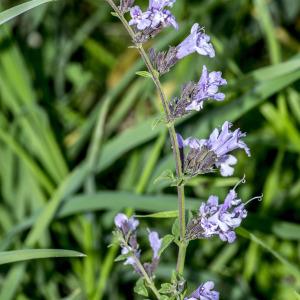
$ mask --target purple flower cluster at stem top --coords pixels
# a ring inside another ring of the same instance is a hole
[[[219,300],[219,292],[213,290],[214,286],[214,283],[211,281],[207,281],[199,286],[190,296],[185,298],[184,300]]]
[[[219,168],[222,176],[231,176],[234,170],[232,166],[237,163],[237,159],[233,155],[229,154],[232,151],[239,148],[244,149],[247,155],[250,156],[250,151],[246,144],[240,139],[247,135],[239,130],[241,129],[237,129],[231,133],[230,129],[232,125],[229,121],[225,121],[220,131],[216,127],[213,131],[208,139],[199,139],[191,137],[184,140],[179,134],[177,135],[180,148],[187,147],[191,149],[183,164],[185,169],[186,173],[194,175],[210,172],[213,170],[213,166]]]
[[[172,7],[176,0],[149,0],[149,6],[147,11],[143,12],[139,6],[135,6],[131,8],[130,13],[132,19],[129,21],[129,25],[135,25],[137,29],[141,31],[146,29],[150,29],[154,31],[160,28],[171,26],[178,30],[178,25],[174,17],[169,10],[166,10],[165,7]]]
[[[214,57],[215,56],[215,52],[213,47],[211,43],[210,42],[210,37],[204,33],[203,27],[202,29],[199,25],[199,24],[196,23],[192,26],[190,35],[183,40],[176,48],[177,51],[176,56],[179,60],[186,56],[192,53],[196,52],[201,55],[206,55],[210,57]]]

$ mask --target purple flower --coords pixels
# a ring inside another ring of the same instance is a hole
[[[135,6],[130,10],[130,14],[132,18],[129,22],[129,25],[136,25],[138,30],[143,30],[151,25],[151,22],[149,18],[150,16],[150,12],[146,11],[148,12],[143,13],[140,8],[139,6]]]
[[[239,227],[243,219],[247,217],[247,212],[245,208],[245,204],[238,198],[235,189],[240,182],[244,182],[243,178],[234,188],[230,190],[225,199],[223,204],[219,204],[219,200],[217,196],[211,194],[206,203],[202,203],[197,216],[191,220],[187,227],[186,235],[187,239],[209,238],[215,235],[218,235],[222,241],[226,241],[231,244],[236,239],[236,235],[234,231],[235,228]]]
[[[130,247],[129,249],[125,247],[123,247],[121,251],[121,254],[124,255],[129,254],[127,253],[132,252],[132,256],[127,257],[127,258],[124,263],[124,265],[131,265],[136,268],[136,262],[133,256],[134,254],[139,260],[140,256],[140,251],[136,251],[136,250]]]
[[[197,23],[192,26],[191,30],[191,34],[187,37],[176,47],[177,51],[176,58],[180,59],[192,53],[196,52],[202,55],[206,55],[210,57],[214,57],[215,56],[215,52],[213,47],[211,43],[210,42],[210,37],[204,33],[203,28],[201,28]]]
[[[214,283],[211,281],[207,281],[199,286],[189,297],[185,298],[185,300],[218,300],[219,298],[219,292],[213,290],[214,286]]]
[[[128,254],[128,256],[123,264],[128,265],[132,265],[137,272],[139,272],[135,261],[135,256],[139,260],[140,254],[139,246],[137,240],[136,230],[139,224],[139,223],[134,217],[128,218],[124,213],[120,213],[115,216],[114,221],[119,233],[118,236],[121,248],[121,255]]]
[[[183,87],[182,92],[180,98],[173,99],[170,103],[170,110],[173,118],[180,117],[188,113],[192,110],[200,111],[203,107],[203,104],[206,100],[211,99],[218,101],[224,100],[225,96],[223,93],[218,92],[219,86],[226,85],[227,81],[221,77],[223,73],[214,71],[209,73],[205,65],[204,64],[201,77],[198,83],[191,82],[187,84]]]
[[[231,176],[234,170],[232,165],[236,164],[237,160],[233,155],[229,154],[232,151],[239,148],[244,149],[247,155],[250,156],[250,151],[246,144],[240,139],[247,135],[239,130],[241,129],[237,129],[231,133],[230,129],[232,125],[229,121],[225,121],[220,131],[216,127],[208,139],[201,139],[201,140],[191,137],[184,140],[179,134],[177,135],[180,148],[187,147],[191,148],[183,163],[183,167],[184,171],[187,175],[194,176],[198,174],[212,172],[215,167],[219,168],[222,176]]]
[[[153,251],[153,258],[159,258],[159,256],[158,254],[162,244],[162,239],[159,239],[159,237],[158,233],[154,231],[150,231],[148,237],[150,244],[151,247]]]
[[[135,217],[128,218],[125,214],[121,213],[117,214],[114,220],[116,227],[117,227],[123,231],[124,235],[125,235],[130,231],[135,231],[138,225],[139,225],[139,221],[134,218]]]
[[[223,93],[218,93],[218,87],[222,85],[226,85],[227,81],[221,77],[222,73],[213,71],[213,72],[208,73],[206,66],[204,64],[201,77],[196,87],[192,100],[190,104],[186,106],[186,110],[194,110],[198,111],[203,108],[203,104],[205,100],[210,98],[215,100],[220,101],[224,100],[225,96]]]
[[[135,6],[130,10],[130,14],[132,19],[129,21],[129,25],[133,26],[137,29],[138,33],[136,37],[137,41],[143,42],[157,34],[161,29],[165,27],[172,26],[177,30],[178,29],[178,25],[176,21],[174,16],[172,15],[170,11],[165,9],[166,6],[172,7],[176,0],[150,0],[148,10],[143,13],[139,6]]]

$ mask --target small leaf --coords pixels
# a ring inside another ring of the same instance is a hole
[[[174,210],[170,211],[165,211],[151,214],[145,215],[135,215],[135,217],[140,218],[174,218],[178,217],[178,210]]]
[[[118,17],[118,14],[115,12],[111,12],[111,15],[115,17]]]
[[[116,262],[125,260],[126,259],[130,256],[130,253],[125,253],[127,254],[122,254],[116,257],[114,261]]]
[[[160,297],[160,300],[171,300],[172,298],[169,297],[165,295],[163,295]],[[174,298],[173,298],[174,299]]]
[[[152,78],[152,74],[147,71],[139,71],[135,73],[137,74],[136,75],[147,78]]]
[[[164,171],[154,180],[154,184],[155,184],[160,181],[171,181],[169,182],[174,183],[176,181],[175,177],[173,173],[170,169]]]
[[[173,241],[174,240],[174,236],[170,234],[163,237],[163,238],[161,247],[158,254],[160,257],[161,255]]]
[[[165,117],[164,115],[160,115],[160,116],[154,119],[151,125],[152,130],[153,130],[159,125],[164,122],[165,122]]]
[[[172,284],[168,283],[164,283],[160,285],[162,286],[161,287],[159,291],[159,292],[163,294],[169,294],[173,292],[174,288],[174,286]]]
[[[136,283],[135,287],[134,288],[134,292],[140,295],[148,297],[146,296],[148,296],[148,292],[143,279],[141,277]]]

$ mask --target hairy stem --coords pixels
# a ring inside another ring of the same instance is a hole
[[[158,300],[159,298],[160,300],[161,296],[159,292],[156,288],[153,282],[149,276],[148,275],[143,266],[138,258],[134,255],[133,257],[135,261],[135,263],[137,267],[143,276],[146,281],[148,285],[155,295]]]
[[[161,100],[165,115],[169,132],[176,169],[176,175],[178,179],[181,179],[183,176],[181,160],[178,142],[174,125],[174,122],[171,117],[170,111],[167,100],[162,88],[157,72],[154,68],[150,60],[141,43],[135,42],[135,34],[120,10],[115,4],[113,0],[106,0],[112,8],[122,23],[130,36],[135,46],[139,52],[149,72],[152,76],[153,81],[156,87]],[[185,239],[185,206],[184,189],[184,185],[177,186],[178,201],[179,217],[180,239],[180,243],[176,269],[178,273],[182,274],[183,273],[186,248]]]

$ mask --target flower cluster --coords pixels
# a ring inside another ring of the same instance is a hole
[[[219,86],[226,85],[227,81],[222,78],[222,73],[213,71],[214,72],[209,72],[204,64],[201,77],[198,83],[190,82],[184,86],[182,90],[181,97],[173,99],[169,104],[171,113],[173,118],[177,118],[182,116],[188,113],[193,110],[200,111],[203,107],[204,102],[209,99],[213,99],[217,101],[221,101],[225,99],[225,95],[218,91]]]
[[[235,190],[236,186],[230,190],[225,199],[223,204],[219,204],[219,200],[217,196],[211,195],[206,203],[202,203],[199,209],[197,217],[192,218],[187,227],[186,233],[186,237],[188,240],[205,238],[209,238],[213,236],[218,235],[222,241],[226,241],[231,244],[236,239],[236,235],[234,229],[238,227],[247,215],[247,211],[244,204],[242,203],[241,199],[237,198],[237,194]]]
[[[114,221],[117,229],[119,242],[121,247],[121,254],[126,257],[124,264],[127,265],[131,265],[138,274],[142,274],[140,269],[137,263],[140,259],[141,252],[138,245],[136,232],[139,222],[133,217],[129,218],[124,214],[120,213],[116,215],[116,216]],[[160,257],[159,252],[162,245],[162,239],[160,239],[158,233],[154,231],[149,231],[148,237],[153,253],[151,262],[145,263],[143,266],[148,275],[152,276],[159,262]]]
[[[129,25],[133,26],[137,34],[136,39],[139,42],[144,42],[158,33],[165,27],[172,26],[176,29],[178,29],[178,25],[175,18],[169,10],[165,9],[165,7],[172,7],[176,0],[150,0],[148,9],[144,13],[139,6],[135,6],[130,9],[131,20],[129,21]]]
[[[230,129],[232,125],[229,121],[225,121],[220,131],[218,128],[214,129],[209,138],[210,139],[199,139],[191,137],[184,140],[181,135],[177,135],[179,146],[180,148],[189,147],[190,149],[183,161],[183,172],[189,176],[193,176],[214,171],[214,168],[219,168],[222,176],[231,176],[234,170],[232,166],[237,163],[237,159],[233,155],[228,153],[239,148],[244,149],[247,155],[250,156],[250,151],[246,144],[240,139],[247,135],[239,130],[241,129],[237,129],[231,133]]]
[[[157,70],[160,74],[164,74],[169,71],[171,67],[175,65],[179,60],[195,52],[201,55],[208,56],[211,58],[215,56],[215,51],[210,41],[210,37],[204,32],[204,28],[197,23],[196,23],[191,27],[191,32],[180,44],[175,47],[171,47],[167,52],[160,52],[156,53],[152,48],[150,55],[151,60],[154,66],[155,65]]]
[[[199,286],[192,294],[184,299],[185,300],[219,300],[219,292],[213,290],[214,286],[214,283],[211,281],[207,281]]]
[[[140,255],[139,244],[138,246],[137,240],[136,231],[139,224],[138,220],[134,219],[133,217],[129,218],[124,214],[120,213],[116,215],[114,222],[120,235],[120,239],[121,251],[122,255],[126,255],[127,257],[124,263],[126,265],[128,264],[133,266],[136,271],[138,271],[136,264],[136,259],[139,259]]]

